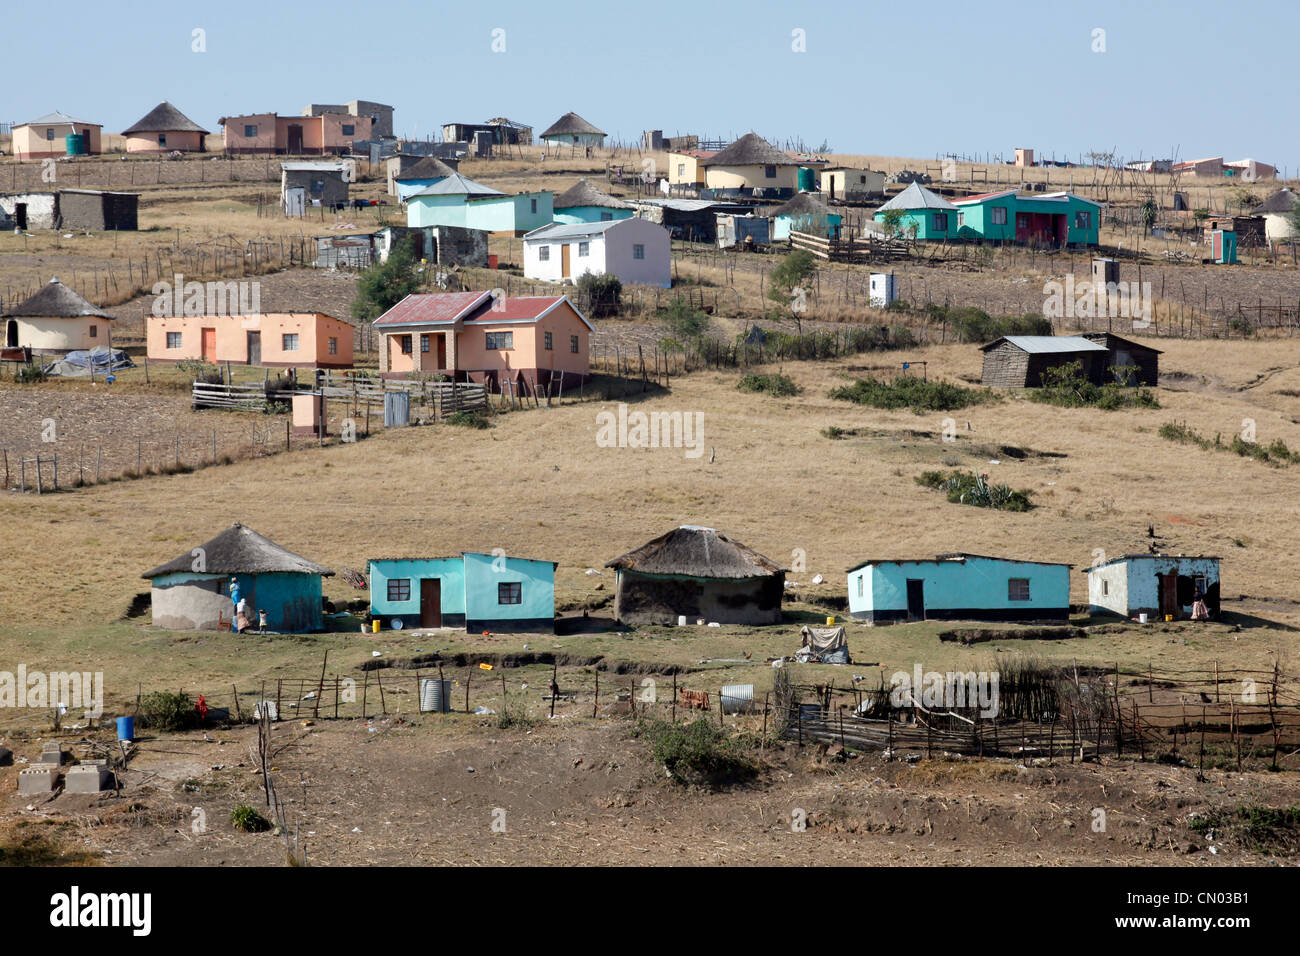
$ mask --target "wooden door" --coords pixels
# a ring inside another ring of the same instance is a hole
[[[571,264],[570,260],[571,248],[569,244],[565,243],[561,247],[562,278],[569,278],[571,274]]]
[[[923,583],[923,579],[908,579],[906,583],[908,612],[908,620],[913,621],[925,620],[925,609]]]
[[[1180,609],[1177,597],[1177,574],[1172,572],[1164,575],[1158,575],[1160,602],[1160,613],[1173,615],[1177,619]]]
[[[206,362],[216,362],[216,328],[202,328],[201,333],[201,358]]]
[[[289,124],[287,132],[287,152],[292,155],[301,155],[303,148],[303,126],[296,124]]]
[[[421,627],[441,627],[440,579],[422,579],[420,583],[420,605]]]
[[[262,359],[260,333],[259,331],[247,331],[247,346],[248,364],[256,366],[261,364]]]

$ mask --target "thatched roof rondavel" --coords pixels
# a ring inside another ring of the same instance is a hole
[[[213,574],[299,573],[332,576],[333,571],[286,549],[241,523],[237,523],[199,546],[203,556],[203,572]],[[144,573],[142,577],[149,579],[172,573],[193,571],[196,558],[191,550]]]
[[[643,574],[676,575],[705,578],[743,579],[784,574],[785,569],[768,558],[714,529],[700,526],[683,525],[607,563],[606,567]]]

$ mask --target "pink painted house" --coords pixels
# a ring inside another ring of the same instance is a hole
[[[274,113],[221,117],[219,124],[223,127],[224,148],[227,153],[242,154],[272,153],[294,155],[344,154],[351,151],[353,140],[370,140],[373,126],[372,118],[333,113],[316,116],[280,116]]]
[[[346,368],[353,366],[354,327],[346,321],[320,313],[266,313],[249,315],[147,316],[147,354],[150,361],[202,360],[216,364],[226,362],[264,367]]]
[[[15,157],[20,161],[59,157],[68,154],[67,139],[69,135],[83,136],[84,154],[97,155],[101,153],[101,141],[102,125],[76,119],[60,112],[55,112],[29,122],[14,126],[12,130],[12,147]]]
[[[373,322],[380,337],[380,373],[387,378],[445,375],[453,380],[480,382],[498,392],[503,382],[510,381],[518,395],[544,390],[553,379],[566,387],[586,380],[590,373],[589,354],[592,325],[565,296],[496,297],[490,291],[410,295]]]

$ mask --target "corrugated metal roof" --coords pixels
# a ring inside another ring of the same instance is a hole
[[[943,210],[957,210],[956,206],[947,200],[917,183],[913,182],[895,197],[882,205],[876,212],[881,212],[895,209],[906,210],[921,208]]]
[[[944,562],[963,563],[970,559],[1017,564],[1029,564],[1043,566],[1072,568],[1073,565],[1060,562],[1048,562],[986,555],[967,552],[951,552],[938,554],[933,557],[894,559],[867,559],[847,569],[845,573],[851,573],[864,567],[889,564],[946,563]]]
[[[57,111],[33,120],[18,125],[22,126],[45,125],[66,125],[75,124],[91,126],[102,127],[102,124],[79,120]]]
[[[299,171],[344,172],[347,167],[345,163],[338,161],[293,161],[280,163],[282,170],[287,171]]]
[[[987,349],[1002,341],[1006,341],[1028,353],[1035,354],[1046,354],[1080,352],[1107,352],[1106,346],[1088,340],[1080,336],[1020,336],[1005,336],[982,348]]]
[[[463,292],[455,293],[410,294],[374,321],[373,325],[382,326],[454,322],[491,296],[489,292]]]
[[[685,212],[694,212],[714,208],[724,211],[737,208],[752,208],[752,204],[734,203],[696,199],[673,199],[643,198],[641,199],[629,199],[628,202],[636,206],[655,206]]]
[[[407,198],[414,198],[427,195],[463,195],[502,196],[507,194],[503,192],[468,179],[457,172],[447,177],[418,192],[412,194]]]
[[[523,236],[523,240],[538,239],[561,239],[600,234],[612,227],[631,220],[626,219],[567,224],[553,223],[528,232]]]
[[[1222,562],[1220,556],[1204,555],[1175,555],[1160,553],[1131,553],[1117,556],[1082,569],[1082,573],[1086,574],[1104,567],[1129,561],[1154,560],[1183,561],[1207,561]]]

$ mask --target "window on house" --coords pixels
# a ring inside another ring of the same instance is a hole
[[[1075,213],[1075,229],[1091,229],[1091,212],[1083,211]]]
[[[158,144],[161,146],[166,146],[166,136],[163,132],[158,135]]]
[[[579,345],[580,341],[578,335],[570,335],[570,352],[575,354],[579,352]]]
[[[531,213],[536,215],[537,211],[537,201],[535,198],[530,200],[531,208]]]
[[[865,184],[866,180],[865,175],[860,175],[859,180],[860,178],[860,184]]]
[[[246,124],[244,127],[244,136],[248,138],[255,138],[258,134],[258,127],[254,124]]]
[[[328,354],[333,355],[338,355],[338,341],[337,337],[328,337]]]
[[[644,244],[634,244],[633,249],[633,258],[637,260],[645,260],[645,248]]]
[[[410,599],[411,591],[411,583],[409,578],[405,579],[389,579],[387,582],[387,597],[389,601],[406,601]]]
[[[1109,591],[1109,582],[1103,579],[1101,583],[1102,583],[1102,595],[1108,595]]]
[[[513,348],[513,332],[488,332],[486,335],[486,346],[487,350],[507,350]]]
[[[355,136],[355,128],[354,124],[342,124],[342,136]]]
[[[685,163],[678,163],[678,169],[677,174],[680,179],[685,177]]]
[[[864,575],[859,574],[857,580],[857,593],[859,597],[864,596]]]
[[[522,598],[522,584],[519,582],[503,582],[498,584],[498,603],[501,605],[517,605],[521,604]]]
[[[284,333],[282,336],[282,347],[284,351],[297,351],[299,347],[299,335],[296,333]]]
[[[1030,600],[1030,586],[1029,579],[1021,578],[1010,578],[1008,581],[1008,600],[1015,601],[1026,601]]]
[[[166,349],[178,349],[182,347],[182,332],[166,332]]]
[[[45,132],[45,138],[48,140],[54,140],[54,130],[48,127]]]
[[[1194,577],[1194,583],[1195,591],[1204,596],[1207,591],[1207,576],[1199,575]]]
[[[938,231],[946,231],[948,228],[948,217],[946,213],[936,213],[933,217],[933,228]]]
[[[582,241],[578,243],[578,250],[577,254],[580,258],[589,256],[589,241]]]
[[[312,197],[319,197],[323,195],[324,185],[324,179],[313,179],[310,184],[310,189]]]
[[[994,207],[990,208],[990,222],[995,225],[1005,225],[1007,222],[1007,207]]]
[[[421,353],[428,353],[430,350],[430,338],[429,334],[420,334],[420,349]]]
[[[964,226],[965,214],[964,212],[958,212],[957,217],[957,225],[959,229]]]
[[[612,213],[608,212],[602,212],[600,215],[600,221],[612,221]]]
[[[402,353],[408,355],[412,354],[412,336],[409,335],[399,336],[399,340]]]
[[[553,333],[548,331],[544,333],[544,350],[553,350]]]
[[[97,333],[98,327],[95,325],[90,325],[88,332],[90,337],[97,337]]]
[[[543,245],[539,247],[538,254],[539,261],[545,262],[550,260],[550,249],[549,245]]]
[[[765,178],[771,179],[776,177],[776,165],[769,165],[765,167]]]

